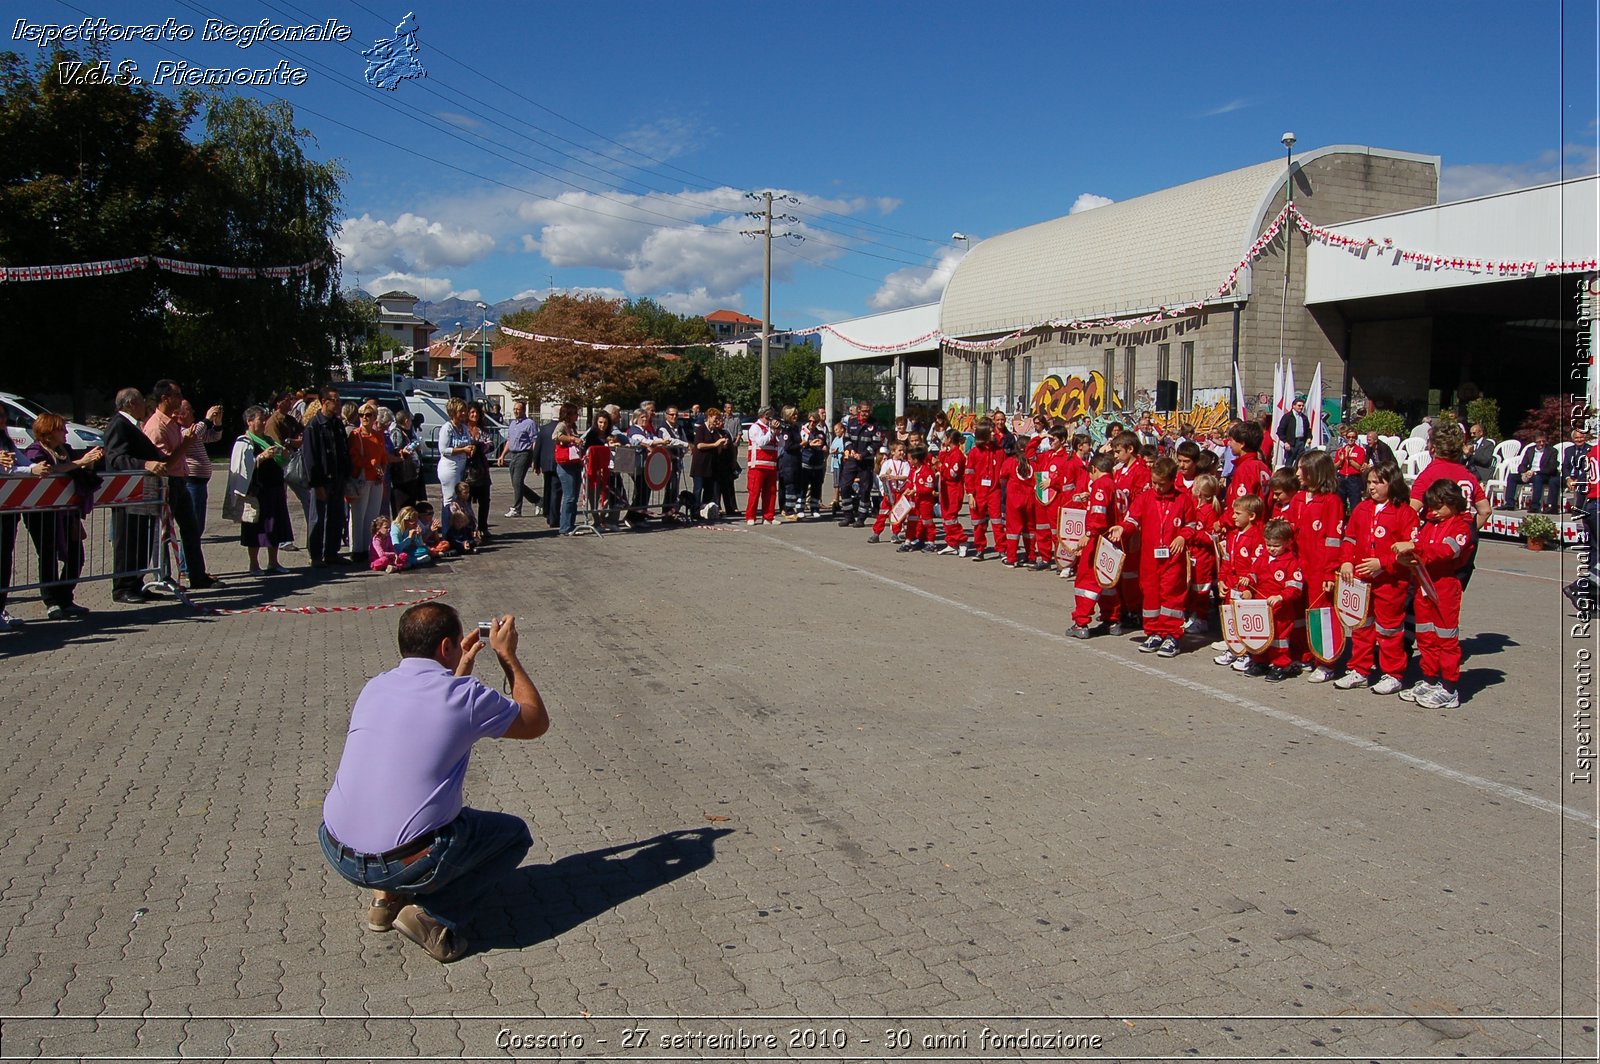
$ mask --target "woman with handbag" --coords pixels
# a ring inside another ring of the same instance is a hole
[[[266,412],[261,406],[251,406],[243,412],[247,431],[236,440],[230,459],[227,491],[224,503],[224,515],[241,523],[240,543],[248,550],[251,575],[262,575],[258,552],[264,545],[268,553],[267,573],[282,574],[290,571],[279,563],[279,547],[293,538],[284,468],[293,454],[287,445],[273,441],[265,432]]]
[[[406,508],[426,499],[421,463],[418,456],[422,449],[421,438],[413,430],[412,416],[409,411],[403,410],[394,415],[394,422],[388,433],[390,447],[400,460],[390,468],[391,481],[390,496],[391,513],[397,515]]]
[[[73,601],[76,580],[82,569],[84,558],[82,543],[85,537],[83,517],[99,481],[92,469],[105,454],[99,446],[77,457],[67,444],[66,420],[58,415],[48,413],[37,416],[31,427],[35,442],[25,449],[19,463],[42,475],[55,474],[71,475],[77,482],[78,502],[72,509],[56,509],[27,512],[23,520],[38,553],[41,598],[46,606],[48,620],[71,619],[91,612]]]
[[[576,407],[565,405],[560,408],[558,423],[552,428],[551,437],[554,447],[554,465],[560,487],[559,500],[559,535],[570,536],[575,530],[583,465],[582,439],[576,432]]]
[[[474,402],[468,406],[466,413],[466,428],[472,443],[472,450],[467,459],[465,479],[471,490],[471,497],[476,509],[476,522],[482,543],[491,540],[488,521],[489,516],[491,476],[490,467],[494,446],[493,435],[483,423],[484,410],[482,403]]]

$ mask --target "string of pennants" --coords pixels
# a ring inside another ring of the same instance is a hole
[[[148,255],[81,263],[35,266],[0,266],[0,283],[79,279],[117,275],[147,268],[153,268],[186,276],[213,276],[223,279],[284,279],[303,276],[327,264],[326,260],[320,259],[292,266],[248,267],[213,265],[157,256]]]

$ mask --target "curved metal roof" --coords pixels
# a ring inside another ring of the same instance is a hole
[[[1283,186],[1286,164],[1281,158],[1047,221],[981,241],[957,265],[942,297],[940,328],[948,336],[975,336],[1008,331],[1052,319],[1112,316],[1217,298],[1217,288],[1250,247],[1265,222],[1265,212]],[[1356,154],[1415,159],[1434,158],[1357,146],[1336,146],[1300,153],[1293,158],[1297,169],[1327,155]],[[1250,270],[1241,273],[1232,297],[1249,295]]]

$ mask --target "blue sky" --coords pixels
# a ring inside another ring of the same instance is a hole
[[[777,188],[800,201],[780,205],[799,220],[776,227],[805,237],[775,244],[774,321],[791,329],[937,298],[962,249],[953,231],[976,238],[1281,156],[1280,133],[1295,130],[1301,149],[1348,142],[1441,155],[1447,200],[1595,171],[1597,129],[1596,0],[1285,3],[1037,2],[742,2],[436,3],[431,0],[148,0],[142,3],[21,0],[7,22],[76,23],[85,18],[194,26],[193,41],[108,44],[108,55],[150,79],[162,59],[219,67],[305,67],[304,85],[231,91],[285,98],[315,137],[314,153],[344,164],[347,220],[340,240],[348,283],[496,301],[527,292],[589,290],[657,298],[676,311],[761,310],[760,245],[742,236],[746,191]],[[366,85],[360,50],[392,32],[414,10],[420,59],[429,75],[386,92]],[[334,18],[354,32],[351,41],[232,44],[199,40],[206,19],[296,26]]]

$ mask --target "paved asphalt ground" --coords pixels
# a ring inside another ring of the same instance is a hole
[[[498,520],[495,549],[424,575],[251,581],[215,512],[208,554],[228,588],[201,596],[211,606],[374,604],[413,598],[404,588],[439,587],[468,621],[506,610],[518,616],[523,653],[555,720],[544,740],[479,744],[469,778],[469,802],[526,816],[538,838],[524,865],[485,891],[467,959],[442,967],[396,935],[365,932],[361,896],[326,868],[315,841],[321,802],[341,748],[351,703],[367,677],[394,665],[397,611],[208,617],[175,605],[114,607],[104,583],[82,588],[88,620],[47,624],[33,599],[13,609],[34,624],[0,640],[0,702],[9,766],[0,787],[1,1056],[679,1059],[804,1056],[813,1059],[1595,1059],[1597,988],[1595,786],[1571,783],[1579,650],[1559,587],[1574,558],[1488,542],[1464,609],[1468,701],[1449,713],[1296,681],[1275,687],[1216,668],[1205,651],[1162,663],[1122,639],[1065,640],[1069,581],[962,560],[903,554],[827,523],[646,532],[558,540],[539,519]]]

